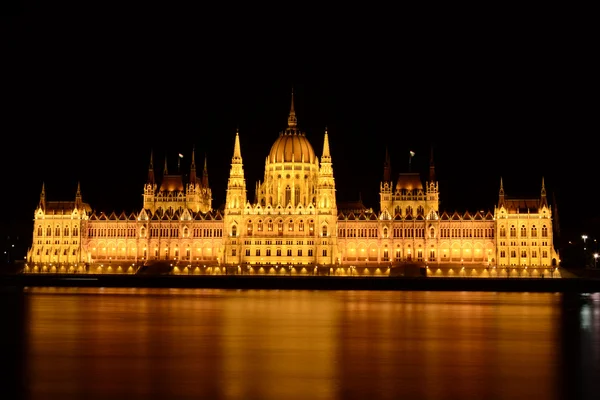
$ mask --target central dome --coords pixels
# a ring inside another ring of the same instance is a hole
[[[286,132],[282,132],[271,148],[268,159],[270,163],[289,162],[296,162],[315,163],[315,153],[312,146],[306,137],[304,133],[290,132],[287,129]]]
[[[297,119],[295,114],[293,92],[292,97],[290,113],[288,119],[288,126],[284,132],[281,132],[279,137],[272,146],[268,159],[269,163],[294,162],[314,163],[316,159],[314,150],[305,136],[305,134],[297,129]]]

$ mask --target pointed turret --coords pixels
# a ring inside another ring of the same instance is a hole
[[[82,208],[82,198],[80,186],[80,182],[78,182],[77,187],[75,199],[75,208],[80,209]]]
[[[148,182],[146,183],[153,185],[155,184],[155,179],[153,163],[153,153],[151,150],[150,159],[150,160],[148,172]]]
[[[499,199],[498,206],[499,208],[504,206],[505,194],[503,186],[503,181],[501,176],[500,181]]]
[[[165,161],[164,166],[163,175],[168,175],[168,173],[167,158],[165,155]]]
[[[294,95],[293,90],[292,88],[291,103],[291,107],[288,119],[288,127],[291,128],[295,128],[297,125],[297,120],[294,107]]]
[[[45,210],[46,206],[46,202],[45,187],[45,183],[43,183],[40,195],[39,206],[42,210]]]
[[[318,191],[317,204],[317,208],[324,208],[330,210],[337,210],[335,194],[335,182],[333,174],[332,161],[329,148],[328,130],[325,129],[322,158],[321,157],[317,191]]]
[[[540,208],[546,206],[544,207],[548,207],[548,205],[546,191],[544,178],[542,177],[541,195],[540,204]]]
[[[435,170],[433,152],[433,145],[431,148],[430,157],[429,176],[430,183],[431,182],[435,182]]]
[[[333,174],[332,160],[330,152],[328,131],[326,127],[323,142],[323,149],[318,176],[317,195],[316,200],[317,228],[315,233],[329,240],[319,240],[316,250],[317,255],[316,262],[325,264],[331,263],[334,258],[334,249],[337,244],[335,239],[336,235],[337,208],[335,182]]]
[[[239,136],[239,132],[237,129],[234,146],[234,150],[231,165],[227,189],[225,211],[225,215],[236,214],[240,214],[246,202],[246,188]]]
[[[197,182],[197,178],[195,160],[195,149],[193,148],[191,157],[190,174],[190,178],[189,180],[190,184],[195,185]]]
[[[202,185],[203,187],[208,188],[209,184],[208,180],[207,163],[207,157],[205,153],[204,162],[204,166],[202,176]]]
[[[321,163],[331,163],[331,157],[330,152],[328,135],[327,128],[325,128],[324,140],[322,157],[321,159]]]
[[[390,182],[391,180],[391,165],[390,158],[387,146],[386,145],[385,153],[384,168],[383,177],[383,181],[386,182]]]
[[[236,134],[234,146],[234,151],[232,159],[232,163],[233,163],[237,164],[242,163],[241,151],[240,147],[239,134],[239,130],[236,130]]]

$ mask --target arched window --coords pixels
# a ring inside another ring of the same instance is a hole
[[[64,230],[63,236],[68,237],[69,235],[69,228],[70,227],[66,226],[65,225]]]
[[[537,228],[534,224],[531,229],[531,237],[537,237]]]
[[[302,231],[300,232],[304,231],[304,222],[305,221],[301,220],[299,222],[299,231]]]
[[[291,218],[288,223],[288,229],[289,231],[293,231],[293,221]]]
[[[314,222],[313,220],[309,220],[309,229],[310,233],[313,233],[314,229]]]
[[[526,237],[527,235],[527,233],[525,225],[522,225],[520,232],[521,237]]]
[[[328,235],[327,231],[327,227],[325,224],[322,229],[322,233],[323,237],[326,237]]]
[[[510,228],[510,235],[511,237],[515,237],[517,236],[516,233],[516,228],[513,224]]]
[[[257,230],[260,232],[264,231],[263,230],[263,221],[261,220],[259,220],[257,226]]]
[[[267,228],[269,232],[273,231],[273,222],[270,218],[267,223]]]
[[[287,206],[291,201],[291,190],[290,186],[287,186],[285,190],[285,204],[284,204],[287,208]]]
[[[546,225],[543,225],[542,228],[542,237],[548,237],[548,229]]]
[[[503,226],[501,226],[500,229],[499,236],[502,237],[506,237],[506,228]]]
[[[253,230],[253,226],[252,221],[248,221],[247,229],[248,235],[252,235]]]
[[[234,224],[231,228],[231,234],[234,238],[235,237],[237,236],[237,226],[235,225]]]

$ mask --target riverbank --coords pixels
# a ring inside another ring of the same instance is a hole
[[[443,291],[545,292],[570,292],[587,293],[600,292],[600,278],[529,278],[525,279],[513,278],[490,278],[486,279],[461,277],[453,278],[417,277],[352,277],[318,276],[291,277],[287,276],[254,276],[240,275],[226,276],[222,275],[204,276],[153,275],[149,276],[135,275],[121,275],[20,274],[16,275],[0,275],[0,288],[7,290],[19,290],[26,287],[106,287],[155,288],[195,288],[228,289],[271,289],[294,290],[420,290]]]

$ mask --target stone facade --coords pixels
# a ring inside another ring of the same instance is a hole
[[[325,129],[320,160],[303,132],[299,130],[292,96],[292,101],[287,128],[279,134],[265,161],[264,180],[256,183],[253,201],[249,201],[240,144],[240,134],[236,132],[224,209],[213,210],[206,163],[201,176],[197,176],[194,151],[189,175],[169,174],[166,163],[160,181],[156,178],[151,153],[147,183],[143,187],[143,208],[132,215],[94,213],[89,205],[83,202],[79,185],[74,201],[47,202],[43,186],[39,204],[34,213],[33,241],[27,255],[25,273],[139,273],[145,270],[179,274],[368,275],[388,277],[416,266],[430,276],[471,276],[558,277],[559,255],[555,249],[552,210],[548,202],[543,178],[538,199],[508,199],[500,180],[499,201],[493,212],[451,213],[440,211],[438,187],[432,153],[427,181],[423,181],[419,173],[401,173],[395,181],[391,178],[389,156],[385,158],[383,180],[380,184],[380,205],[376,212],[359,202],[337,204],[334,171],[328,134]]]

